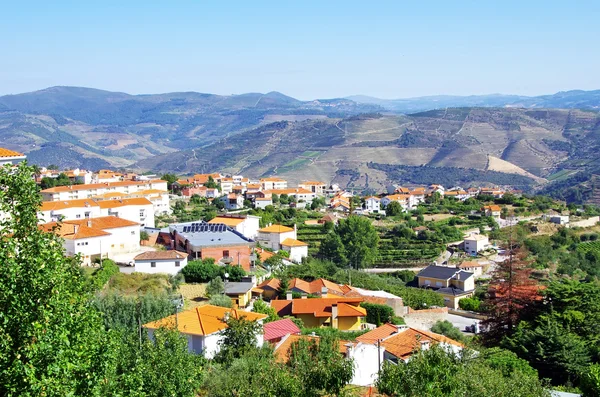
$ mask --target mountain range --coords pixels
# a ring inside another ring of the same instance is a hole
[[[135,95],[76,87],[53,87],[41,91],[0,97],[0,146],[27,153],[29,161],[41,165],[56,164],[61,167],[130,169],[140,171],[190,173],[216,171],[240,173],[253,177],[279,175],[295,182],[305,179],[318,179],[362,190],[382,190],[393,184],[441,183],[445,185],[493,184],[518,186],[525,190],[540,189],[566,199],[583,201],[600,199],[594,187],[600,132],[600,91],[572,91],[537,97],[496,95],[461,97],[443,96],[396,100],[383,100],[361,96],[303,101],[275,92],[226,96],[189,92],[148,95]]]

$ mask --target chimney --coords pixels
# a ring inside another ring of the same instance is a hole
[[[74,233],[75,234],[77,234],[78,233],[79,225],[73,225]]]
[[[301,295],[301,299],[307,299],[307,294],[306,293],[302,293]]]
[[[92,222],[89,218],[87,221],[87,227],[90,228],[92,227]]]
[[[354,349],[354,344],[352,343],[348,343],[344,345],[346,348],[346,358],[352,358],[352,354]]]
[[[322,287],[321,289],[321,293],[322,295],[326,295],[328,294],[328,290],[327,287]]]
[[[333,303],[335,304],[332,304],[332,316],[331,314],[332,320],[333,320],[337,319],[338,315],[338,308],[337,303]]]
[[[291,291],[290,293],[289,290],[286,294],[286,299],[288,300],[292,300],[293,296]]]
[[[421,350],[429,350],[430,346],[430,342],[428,340],[426,341],[422,341],[420,342],[421,346]]]

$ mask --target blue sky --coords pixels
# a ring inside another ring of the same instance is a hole
[[[496,93],[535,95],[571,89],[600,89],[600,2],[596,1],[377,1],[300,1],[296,2],[270,1],[91,1],[43,1],[11,0],[0,6],[0,94],[20,93],[58,85],[84,86],[133,93],[192,91],[226,94],[277,91],[302,99],[340,97],[355,94],[394,98],[441,94],[462,95]]]

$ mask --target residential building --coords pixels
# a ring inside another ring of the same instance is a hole
[[[262,178],[259,182],[261,185],[262,190],[278,190],[287,189],[288,186],[287,181],[280,178],[274,177],[270,177],[268,178]]]
[[[378,347],[374,344],[359,343],[341,340],[338,343],[338,350],[341,355],[353,362],[354,371],[350,384],[358,386],[369,386],[373,385],[377,378],[379,370],[379,366],[383,361],[385,349]],[[292,346],[297,342],[301,340],[312,341],[319,344],[320,338],[316,336],[298,335],[290,333],[282,338],[276,345],[274,352],[277,361],[281,363],[285,363],[289,360],[289,356]]]
[[[256,197],[254,200],[254,204],[255,208],[260,209],[264,209],[268,206],[273,205],[272,198],[270,197],[266,198]]]
[[[164,273],[172,275],[176,275],[182,269],[187,265],[188,254],[184,252],[173,250],[169,250],[167,251],[148,251],[138,255],[134,258],[135,268],[135,272],[146,273]]]
[[[410,191],[408,194],[414,198],[415,205],[417,205],[425,202],[425,198],[426,194],[425,188],[421,187],[417,187]]]
[[[455,198],[458,200],[463,201],[470,197],[468,193],[466,191],[462,190],[453,190],[449,191],[445,191],[444,197],[450,197]]]
[[[80,254],[83,265],[91,265],[95,259],[106,258],[111,258],[114,254],[118,254],[138,251],[140,247],[140,228],[138,223],[111,216],[103,217],[65,221],[61,223],[51,222],[40,226],[48,232],[53,231],[64,239],[63,245],[67,255],[74,256]]]
[[[294,262],[298,263],[302,262],[302,258],[308,257],[308,244],[304,242],[292,238],[288,238],[281,242],[281,249],[285,251],[289,252],[289,259]]]
[[[180,189],[182,196],[187,197],[191,197],[195,195],[206,198],[214,198],[219,196],[219,192],[217,188],[209,188],[205,186],[201,185],[182,185]]]
[[[365,198],[365,211],[373,213],[377,213],[381,211],[381,201],[378,197],[372,196]]]
[[[314,198],[316,198],[316,194],[309,190],[301,188],[288,188],[284,189],[273,189],[264,191],[265,194],[276,194],[280,196],[285,195],[295,198],[296,201],[299,202],[303,201],[304,202],[311,203]]]
[[[354,287],[348,285],[344,285],[340,287],[345,297],[361,297],[365,302],[390,306],[394,311],[395,315],[400,316],[404,316],[406,313],[406,308],[403,303],[403,299],[400,297],[385,291],[377,290],[377,291]]]
[[[247,215],[228,214],[220,215],[207,222],[210,224],[220,223],[228,226],[250,239],[256,239],[258,234],[260,218],[259,216]]]
[[[381,199],[381,205],[384,209],[388,205],[393,201],[398,202],[401,206],[404,211],[411,211],[416,207],[417,203],[415,196],[412,196],[408,194],[394,194],[386,196]]]
[[[489,240],[487,236],[480,234],[472,234],[469,236],[464,238],[463,244],[464,246],[464,251],[472,255],[476,255],[477,253],[486,249],[489,245]]]
[[[255,285],[253,282],[231,282],[227,281],[225,284],[225,289],[224,294],[229,297],[230,297],[233,303],[234,307],[244,308],[250,303],[252,296],[252,290]]]
[[[123,174],[109,170],[99,170],[97,173],[93,174],[92,179],[92,183],[100,183],[115,182],[122,181],[123,179]]]
[[[477,262],[467,261],[458,265],[457,268],[470,273],[474,273],[475,278],[482,276],[483,270],[484,265]]]
[[[168,230],[168,242],[163,235],[162,240],[169,244],[171,248],[186,252],[190,255],[192,259],[200,259],[213,258],[216,262],[240,266],[246,271],[250,271],[251,261],[251,251],[255,244],[253,240],[246,237],[240,233],[224,224],[210,224],[201,220],[200,222],[189,222],[169,225]]]
[[[430,288],[434,289],[436,293],[440,294],[444,299],[445,305],[450,308],[457,309],[459,300],[473,295],[475,286],[474,281],[474,274],[455,268],[431,265],[422,270],[416,275],[419,287]]]
[[[3,148],[0,148],[0,166],[5,166],[3,165],[10,164],[15,165],[26,159],[26,156],[23,154],[18,152]]]
[[[291,319],[287,318],[270,322],[263,325],[263,336],[264,342],[271,343],[277,343],[281,340],[288,335],[300,335],[301,331],[295,323]]]
[[[155,217],[154,206],[152,202],[146,198],[125,198],[118,200],[106,200],[98,201],[97,204],[100,209],[100,216],[113,216],[139,223],[141,227],[146,227],[155,228]]]
[[[429,194],[439,193],[440,195],[444,196],[445,192],[445,190],[444,186],[436,184],[433,184],[429,186],[428,191]]]
[[[560,225],[567,225],[569,222],[569,216],[567,215],[554,215],[549,217],[549,221],[552,223],[554,223]]]
[[[491,205],[487,206],[484,206],[483,209],[485,216],[499,218],[501,215],[501,207],[497,205]]]
[[[288,238],[296,240],[297,236],[296,227],[292,228],[286,226],[278,225],[269,225],[269,226],[262,228],[258,230],[258,234],[256,239],[261,245],[270,249],[274,251],[278,251],[281,247],[281,243]]]
[[[325,192],[327,188],[327,186],[324,182],[314,181],[304,181],[298,185],[299,188],[307,190],[320,196],[325,195]]]
[[[344,330],[361,330],[366,317],[366,310],[358,305],[364,300],[360,298],[341,298],[320,298],[304,299],[272,300],[271,305],[276,311],[280,317],[290,315],[301,319],[306,327],[310,328],[317,327],[329,327]]]
[[[217,180],[219,183],[221,188],[221,192],[223,195],[227,195],[231,193],[232,193],[234,185],[233,178],[227,177],[222,177]]]
[[[342,290],[341,286],[322,278],[317,279],[310,282],[305,281],[299,278],[294,278],[289,281],[288,287],[288,291],[295,292],[307,295],[317,295],[323,298],[336,298],[344,295],[344,290]]]
[[[356,338],[356,342],[375,346],[379,343],[381,349],[384,350],[384,359],[396,363],[408,362],[412,355],[419,351],[428,349],[433,345],[438,345],[448,351],[453,353],[458,356],[465,346],[460,343],[442,335],[402,325],[385,324]]]
[[[235,210],[242,209],[244,206],[244,197],[240,194],[233,193],[229,193],[229,194],[223,196],[219,199],[224,203],[226,209],[229,210]]]
[[[97,202],[91,199],[80,199],[78,200],[42,202],[42,205],[38,214],[38,216],[40,223],[56,222],[63,220],[70,220],[87,219],[101,216],[101,209]]]
[[[271,278],[263,281],[262,283],[258,284],[257,288],[261,289],[263,298],[267,300],[270,300],[274,298],[278,295],[280,286],[280,280],[275,278]],[[264,260],[261,253],[261,260],[265,261]],[[264,251],[267,252],[269,251]]]
[[[153,337],[154,331],[162,327],[174,327],[188,339],[188,351],[193,353],[202,354],[207,358],[211,359],[218,353],[222,337],[222,331],[227,328],[227,319],[231,317],[237,318],[241,318],[262,324],[267,315],[258,313],[248,312],[237,309],[226,308],[210,305],[206,305],[184,311],[143,325],[148,332],[149,337]],[[256,346],[263,346],[263,337],[261,332],[256,334]]]

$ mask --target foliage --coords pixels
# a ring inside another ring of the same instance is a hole
[[[464,310],[477,312],[480,311],[481,302],[478,298],[474,297],[472,298],[464,298],[460,300],[459,301],[459,307]]]
[[[140,233],[140,241],[145,241],[149,240],[149,233],[143,230]]]
[[[315,335],[321,337],[330,337],[346,341],[354,341],[358,337],[368,332],[368,330],[350,331],[342,331],[338,329],[334,328],[325,327],[307,328],[300,326],[302,335]]]
[[[346,257],[345,249],[339,234],[330,231],[322,242],[320,246],[319,253],[319,257],[326,259],[335,263],[339,266],[344,266],[348,263],[348,259]]]
[[[439,320],[431,327],[431,331],[445,336],[451,339],[458,341],[464,341],[464,336],[458,328],[454,327],[452,323],[446,320]]]
[[[231,364],[234,360],[239,358],[256,348],[257,340],[257,335],[262,332],[262,328],[261,324],[255,321],[247,321],[243,315],[239,318],[231,316],[225,320],[227,327],[221,333],[222,337],[219,342],[220,349],[215,358],[216,362],[227,364]]]
[[[495,347],[496,348],[484,349],[480,352],[482,360],[483,358],[487,365],[496,370],[500,370],[505,377],[507,377],[515,371],[519,371],[525,374],[533,377],[537,377],[537,371],[530,366],[527,361],[520,358],[514,353],[508,350]]]
[[[161,180],[167,181],[167,186],[168,190],[171,190],[173,183],[175,183],[178,179],[177,175],[170,173],[166,173],[161,176]]]
[[[220,275],[223,279],[227,278],[230,281],[237,282],[241,281],[242,277],[247,274],[241,266],[227,265],[225,266],[219,267],[220,271]],[[226,273],[229,277],[224,277]]]
[[[466,356],[457,356],[437,345],[427,350],[421,351],[413,355],[407,363],[394,364],[385,362],[376,385],[381,393],[394,397],[460,397],[464,396],[479,397],[495,396],[501,397],[526,396],[531,397],[550,397],[550,394],[536,377],[527,372],[516,370],[506,375],[500,370],[489,366],[483,358]]]
[[[366,318],[367,323],[375,324],[379,326],[383,323],[387,323],[391,321],[391,320],[394,315],[394,310],[390,306],[371,303],[365,302],[361,302],[360,306],[366,309],[367,313]]]
[[[582,373],[580,386],[584,397],[591,397],[600,395],[600,364],[592,364]]]
[[[215,265],[214,260],[204,259],[206,260],[198,260],[190,261],[181,271],[185,278],[186,282],[197,282],[204,283],[209,281],[219,276],[221,271],[219,266]]]
[[[207,286],[206,291],[206,295],[210,298],[217,295],[221,295],[225,293],[225,286],[223,281],[220,277],[216,277],[210,281]]]
[[[266,323],[278,320],[279,318],[275,309],[262,300],[256,300],[253,305],[252,313],[253,312],[265,314],[269,317],[263,320],[263,323]]]
[[[291,372],[295,374],[299,379],[301,390],[300,396],[313,397],[325,395],[339,395],[345,385],[349,383],[352,378],[354,370],[352,361],[347,359],[339,354],[339,343],[337,339],[329,336],[325,336],[318,339],[301,339],[293,343],[289,355],[289,360],[287,364]]]
[[[233,304],[232,300],[228,296],[220,294],[218,294],[210,297],[208,303],[212,305],[217,306],[230,308],[234,305]]]
[[[365,267],[374,261],[377,254],[377,248],[379,237],[376,231],[368,218],[352,215],[345,219],[340,220],[334,229],[334,233],[338,234],[344,247],[344,252],[347,259],[351,265],[357,268]]]
[[[400,215],[403,211],[402,207],[400,203],[396,201],[392,201],[386,206],[385,211],[386,215],[389,216],[396,216]]]
[[[103,288],[114,275],[120,273],[119,267],[115,263],[115,262],[109,259],[104,259],[100,268],[96,269],[92,275],[90,281],[94,290],[99,290]]]
[[[174,301],[171,297],[165,294],[144,294],[137,296],[126,297],[118,294],[113,293],[106,295],[97,295],[93,301],[94,306],[98,311],[103,313],[104,324],[107,329],[113,329],[127,331],[125,332],[136,334],[140,325],[163,318],[170,315],[174,314],[176,309]]]

